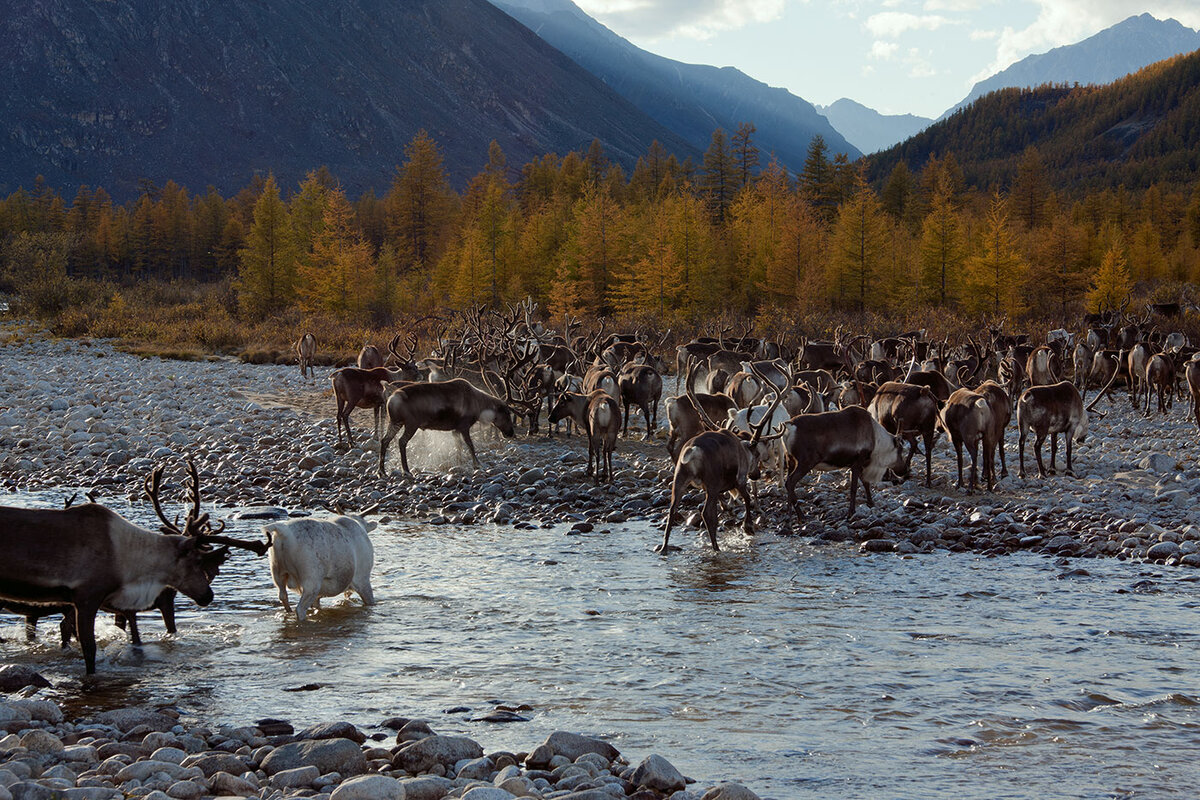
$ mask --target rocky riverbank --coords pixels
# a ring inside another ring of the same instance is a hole
[[[441,524],[570,525],[581,532],[641,519],[662,523],[669,497],[670,470],[661,429],[655,441],[643,441],[640,415],[632,423],[633,436],[617,443],[615,482],[597,488],[585,474],[586,442],[580,437],[519,436],[509,441],[482,429],[476,439],[484,467],[475,470],[450,434],[420,432],[409,447],[416,479],[402,477],[393,450],[386,479],[376,476],[377,452],[369,438],[369,411],[355,411],[357,446],[337,446],[327,369],[305,382],[295,368],[222,362],[176,362],[125,356],[103,342],[54,340],[10,326],[0,332],[0,475],[7,490],[31,491],[69,485],[142,503],[142,480],[156,461],[191,457],[198,463],[205,502],[238,507],[267,505],[302,513],[336,501],[351,509],[381,502],[384,513]],[[853,542],[866,551],[908,554],[948,550],[1000,554],[1026,548],[1065,556],[1130,558],[1200,567],[1200,530],[1191,514],[1200,490],[1196,429],[1178,403],[1170,415],[1143,417],[1122,395],[1117,403],[1100,402],[1106,418],[1093,417],[1088,442],[1075,448],[1075,476],[1037,477],[1031,451],[1026,454],[1033,478],[1018,479],[1014,427],[1008,428],[1007,447],[1012,474],[989,493],[954,489],[954,454],[944,438],[935,446],[933,488],[926,488],[920,455],[906,484],[876,489],[876,504],[847,521],[844,472],[804,479],[800,518],[785,508],[782,491],[772,484],[762,485],[756,526],[825,542]],[[682,506],[689,517],[699,510],[699,497],[690,497]]]
[[[468,737],[437,734],[425,720],[392,717],[365,731],[346,721],[314,725],[296,732],[286,719],[264,719],[242,726],[211,726],[184,719],[172,707],[115,709],[84,718],[66,719],[45,679],[24,667],[0,667],[0,688],[12,693],[0,700],[0,800],[122,800],[198,800],[210,797],[337,800],[510,800],[517,797],[571,800],[661,800],[754,800],[758,795],[735,782],[700,788],[661,756],[652,753],[634,765],[607,742],[569,732],[557,731],[526,752],[488,751]]]

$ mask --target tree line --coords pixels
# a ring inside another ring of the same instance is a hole
[[[384,324],[400,315],[479,303],[495,305],[532,297],[553,314],[632,315],[693,322],[721,313],[832,309],[897,314],[943,309],[977,315],[1071,319],[1082,307],[1118,304],[1134,287],[1177,297],[1183,283],[1200,281],[1200,192],[1156,187],[1135,193],[1118,188],[1073,194],[1070,187],[1051,186],[1038,149],[1026,148],[1010,186],[985,191],[968,185],[954,156],[931,156],[917,173],[901,162],[876,186],[868,182],[863,168],[814,138],[800,173],[793,175],[754,146],[754,126],[744,123],[732,135],[717,129],[700,164],[678,160],[654,142],[629,173],[608,159],[597,141],[585,153],[550,154],[515,168],[493,142],[483,169],[459,192],[450,185],[437,143],[422,131],[410,142],[386,192],[349,198],[326,168],[311,172],[298,187],[280,187],[272,175],[262,176],[229,198],[211,189],[195,196],[176,183],[146,187],[136,201],[118,205],[100,188],[81,187],[69,204],[41,181],[0,200],[0,289],[31,291],[78,278],[131,283],[150,278],[232,282],[238,312],[248,319],[293,309]]]

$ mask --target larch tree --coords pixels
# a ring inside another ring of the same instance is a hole
[[[756,128],[752,123],[741,122],[732,137],[732,146],[734,157],[738,172],[738,186],[743,187],[750,185],[760,164],[760,155],[758,147],[753,143],[753,136],[756,132]]]
[[[295,246],[286,208],[283,203],[274,176],[270,175],[255,207],[253,224],[247,236],[245,245],[239,252],[239,275],[235,284],[240,309],[245,316],[254,318],[277,312],[289,306],[295,300],[297,269]]]
[[[653,208],[631,261],[621,271],[613,293],[615,309],[627,315],[650,313],[662,320],[682,305],[684,285],[681,261],[676,257],[673,224],[674,206],[680,202],[679,197],[667,197]]]
[[[1050,192],[1045,165],[1036,146],[1030,145],[1023,153],[1019,162],[1009,197],[1010,204],[1014,215],[1023,225],[1026,230],[1034,229],[1045,222],[1044,208]]]
[[[369,309],[372,291],[376,280],[376,269],[369,245],[354,223],[354,211],[341,189],[329,190],[320,232],[315,241],[309,260],[300,267],[301,283],[298,292],[303,306],[307,311],[341,315],[360,315]]]
[[[922,225],[919,254],[918,291],[922,301],[935,306],[946,307],[957,303],[961,289],[963,268],[967,257],[967,243],[959,213],[952,201],[948,187],[940,186],[934,195],[929,212]]]
[[[883,262],[887,241],[887,226],[881,204],[861,173],[856,182],[856,190],[847,202],[840,207],[832,234],[830,277],[834,296],[840,305],[860,311],[868,309],[874,301],[878,287],[876,281]]]
[[[1132,290],[1132,284],[1122,246],[1115,241],[1104,254],[1099,269],[1093,277],[1087,296],[1088,312],[1099,313],[1120,309]]]
[[[1068,214],[1056,213],[1043,227],[1033,243],[1033,255],[1030,265],[1026,291],[1031,308],[1042,313],[1055,313],[1064,321],[1070,319],[1070,309],[1082,296],[1087,287],[1086,232],[1073,222]]]
[[[1016,316],[1022,311],[1021,289],[1026,279],[1027,265],[1017,248],[1010,227],[1010,214],[1006,197],[996,190],[992,196],[983,229],[981,252],[969,258],[966,266],[967,278],[966,306],[974,313]]]
[[[603,184],[589,183],[580,199],[575,203],[567,229],[567,235],[560,252],[560,260],[551,296],[552,314],[587,313],[603,316],[611,313],[610,291],[615,269],[626,252],[626,236],[624,212],[609,194]]]
[[[719,225],[723,225],[738,188],[738,168],[727,135],[723,129],[719,128],[713,132],[709,147],[704,154],[700,188],[708,202],[714,222]]]
[[[820,217],[831,222],[837,214],[837,198],[838,189],[835,171],[830,159],[828,145],[819,133],[810,142],[803,167],[797,178],[799,189],[807,201]]]

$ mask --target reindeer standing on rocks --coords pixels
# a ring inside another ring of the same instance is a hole
[[[302,373],[302,378],[308,378],[315,373],[313,366],[315,355],[316,342],[315,338],[311,332],[306,332],[294,343],[293,348]]]

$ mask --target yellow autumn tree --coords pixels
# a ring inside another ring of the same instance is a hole
[[[996,190],[992,196],[984,223],[980,252],[968,259],[966,266],[967,288],[964,305],[973,313],[999,315],[1018,316],[1022,310],[1021,289],[1026,280],[1027,264],[1017,248],[1010,227],[1010,214],[1006,197]]]
[[[879,290],[878,277],[882,267],[887,240],[886,222],[880,201],[860,171],[855,182],[855,188],[850,198],[839,207],[833,231],[830,252],[830,284],[833,296],[839,305],[861,311],[871,307]]]
[[[1097,273],[1093,276],[1090,289],[1087,294],[1087,304],[1089,312],[1098,313],[1119,309],[1131,292],[1132,284],[1124,254],[1119,243],[1113,243],[1105,253]]]
[[[554,286],[550,293],[551,311],[557,316],[567,313],[603,316],[612,313],[610,291],[616,269],[626,255],[627,237],[625,212],[612,197],[603,183],[588,182],[582,196],[575,202],[566,230],[567,236],[560,251]]]
[[[342,190],[338,188],[329,191],[320,231],[315,240],[310,258],[300,269],[301,282],[299,293],[302,306],[308,311],[351,316],[361,315],[369,308],[376,277],[376,269],[371,249],[354,222],[354,211]]]

